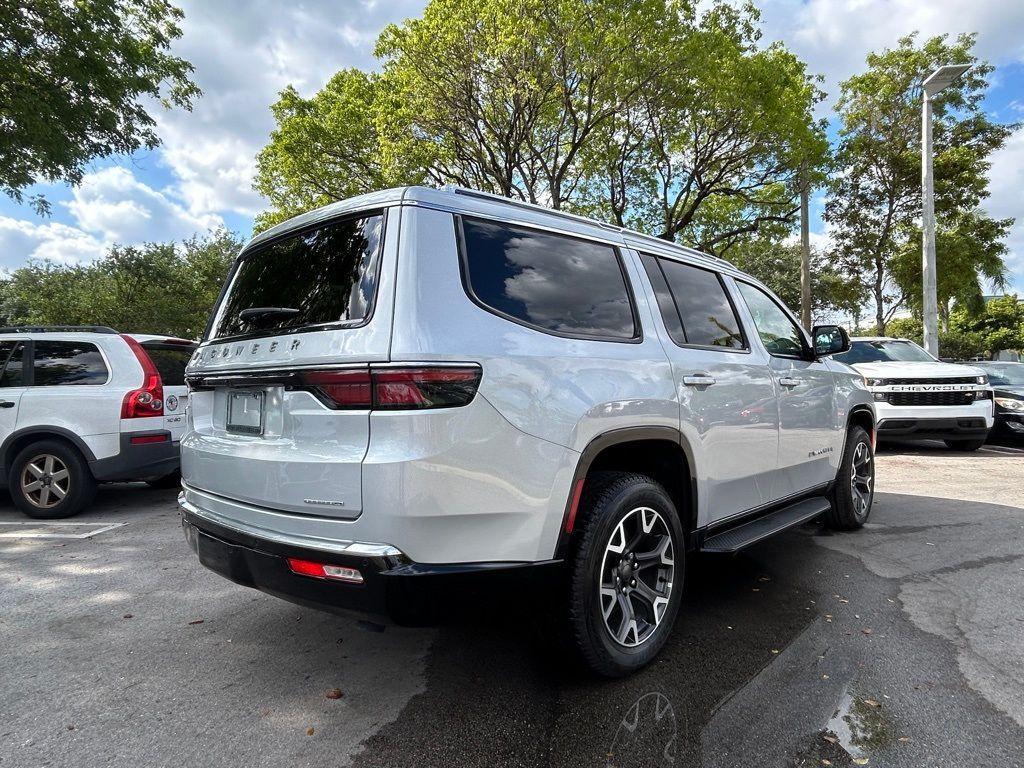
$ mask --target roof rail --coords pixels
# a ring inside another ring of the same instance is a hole
[[[13,333],[38,333],[59,332],[63,333],[72,332],[87,332],[107,334],[118,334],[116,330],[106,326],[90,325],[75,326],[71,325],[65,326],[14,326],[0,327],[0,334]]]
[[[445,185],[442,190],[453,194],[498,202],[510,206],[532,210],[552,216],[567,219],[616,232],[637,239],[641,239],[654,244],[673,247],[693,256],[736,269],[734,265],[725,259],[654,236],[579,215],[553,209],[537,204],[519,200],[492,193],[480,191],[454,185]]]

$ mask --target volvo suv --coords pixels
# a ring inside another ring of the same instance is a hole
[[[15,505],[30,517],[48,519],[68,517],[82,511],[94,497],[98,482],[143,480],[160,487],[178,485],[179,443],[183,431],[186,393],[184,370],[196,346],[194,342],[165,336],[120,334],[103,326],[46,327],[0,327],[0,482],[5,481]]]
[[[228,578],[299,603],[416,621],[424,588],[436,581],[545,573],[558,584],[563,634],[584,664],[602,675],[624,675],[650,661],[664,643],[679,609],[687,557],[694,552],[731,553],[815,517],[839,529],[859,529],[870,514],[873,490],[874,403],[859,374],[828,357],[849,348],[844,330],[824,325],[809,335],[766,287],[723,260],[620,228],[475,191],[410,187],[359,196],[303,215],[256,236],[237,256],[207,331],[187,370],[191,399],[182,444],[182,527],[200,562]]]

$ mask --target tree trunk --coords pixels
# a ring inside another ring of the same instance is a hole
[[[873,290],[876,312],[875,318],[876,320],[876,334],[880,336],[885,336],[886,324],[884,312],[884,297],[883,293],[884,277],[884,267],[880,258],[875,258],[875,273],[873,286]]]
[[[947,299],[946,301],[940,301],[938,307],[938,311],[940,322],[941,331],[944,333],[948,333],[949,329],[949,303]]]

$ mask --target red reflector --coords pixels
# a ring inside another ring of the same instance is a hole
[[[585,478],[580,478],[577,482],[574,489],[571,503],[565,526],[565,532],[570,535],[573,531],[575,518],[577,513],[584,485]]]
[[[289,566],[293,573],[316,578],[337,580],[352,583],[364,583],[360,572],[356,569],[348,567],[326,564],[295,558],[287,558]]]
[[[144,435],[132,436],[130,439],[131,444],[145,444],[165,442],[170,439],[170,436],[167,432],[162,434]]]

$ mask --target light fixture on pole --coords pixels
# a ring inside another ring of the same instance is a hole
[[[971,65],[944,65],[935,70],[923,83],[922,134],[922,229],[923,233],[922,246],[923,318],[925,349],[936,358],[939,354],[938,341],[937,287],[935,244],[935,227],[933,175],[932,122],[932,99],[969,69]]]

